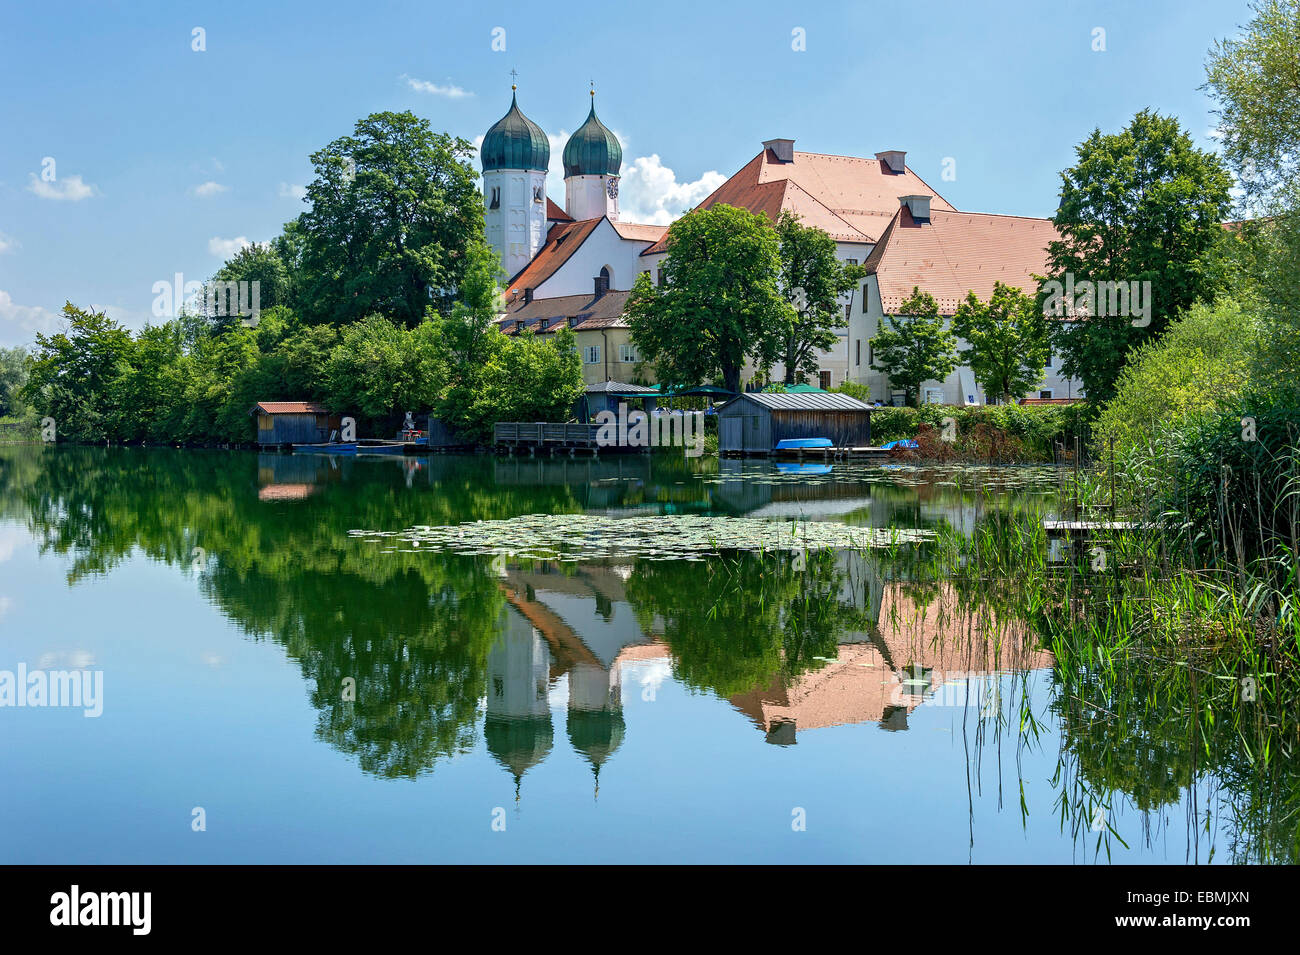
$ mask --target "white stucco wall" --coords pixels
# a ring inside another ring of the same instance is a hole
[[[619,177],[606,175],[566,176],[565,181],[566,197],[565,210],[575,221],[606,216],[617,221],[619,217],[619,206],[617,192],[612,198],[608,193],[609,182],[613,181],[617,190]]]
[[[492,170],[483,172],[486,239],[501,257],[503,269],[508,276],[514,276],[528,264],[544,244],[547,231],[545,192],[546,171],[514,170]],[[499,206],[495,209],[490,208],[494,191],[499,190]],[[541,201],[535,201],[540,190]]]
[[[653,243],[643,240],[623,239],[609,222],[605,220],[600,223],[577,251],[554,273],[534,290],[534,297],[542,298],[584,294],[589,296],[594,290],[594,279],[603,267],[608,267],[611,273],[610,290],[629,290],[639,272],[646,267],[640,253]]]
[[[871,350],[868,344],[878,331],[884,315],[876,275],[867,275],[862,284],[866,292],[857,296],[851,316],[849,332],[850,379],[869,387],[872,399],[887,404],[895,403],[897,392],[891,387],[887,374],[870,368]],[[989,404],[989,399],[975,381],[969,366],[961,365],[942,382],[928,381],[921,386],[922,401],[927,388],[942,390],[944,404],[967,404],[973,394],[975,404]],[[1060,375],[1060,355],[1052,354],[1052,367],[1046,369],[1044,382],[1021,397],[1038,398],[1042,391],[1051,391],[1052,398],[1074,398],[1083,396],[1081,382]],[[965,348],[968,344],[958,337],[957,350]],[[856,360],[860,341],[860,363]]]

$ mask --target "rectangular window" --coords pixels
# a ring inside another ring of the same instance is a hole
[[[640,360],[636,349],[634,345],[630,343],[620,343],[618,347],[618,361],[625,363],[634,363]]]
[[[597,345],[583,347],[583,359],[585,364],[598,364],[601,360],[601,346]]]
[[[858,265],[858,260],[855,258],[849,258],[845,260],[846,264],[850,266],[854,266]]]
[[[873,345],[869,341],[868,358],[868,365],[874,365],[874,349]]]
[[[829,390],[832,386],[832,372],[828,370],[821,370],[819,373],[820,387],[824,390]]]
[[[861,365],[861,340],[857,339],[855,345],[855,365]]]
[[[1049,389],[1040,391],[1039,398],[1042,399],[1053,399],[1053,391]]]
[[[657,271],[657,281],[658,285],[662,287],[666,285],[666,279],[665,272],[663,268],[659,268]]]
[[[1051,351],[1049,350],[1045,363],[1045,367],[1049,369],[1052,368],[1052,359],[1053,357]]]

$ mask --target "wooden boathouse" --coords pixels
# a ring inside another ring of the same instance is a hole
[[[829,440],[834,451],[868,450],[871,442],[871,407],[847,394],[822,392],[758,392],[739,395],[717,409],[720,454],[740,454],[771,455],[779,442],[785,440],[825,438]]]
[[[269,401],[259,403],[250,410],[250,416],[256,416],[257,444],[263,447],[324,442],[329,440],[331,433],[341,429],[342,414],[330,412],[325,406],[313,402],[299,401]]]

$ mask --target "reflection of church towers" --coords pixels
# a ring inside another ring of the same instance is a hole
[[[566,730],[571,744],[592,766],[596,793],[598,794],[600,768],[621,744],[625,729],[617,662],[608,669],[588,663],[578,663],[569,672],[569,699]]]
[[[552,749],[553,729],[548,698],[550,656],[546,643],[534,628],[514,614],[507,614],[507,625],[489,653],[487,661],[488,682],[484,736],[487,748],[496,761],[514,776],[518,798],[520,780],[527,770],[541,762]]]

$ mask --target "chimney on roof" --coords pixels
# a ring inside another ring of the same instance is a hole
[[[607,290],[608,278],[604,275],[598,275],[594,277],[594,298],[599,299]]]
[[[931,195],[910,195],[900,197],[901,206],[907,207],[914,221],[919,222],[930,222],[930,207]]]
[[[530,304],[533,299],[533,288],[525,288],[523,291],[523,301],[525,305]]]
[[[903,174],[905,171],[905,151],[893,150],[875,153],[875,155],[878,160],[884,163],[893,174]]]
[[[777,161],[784,163],[793,162],[794,143],[794,139],[774,139],[763,142],[764,149],[772,151]]]

